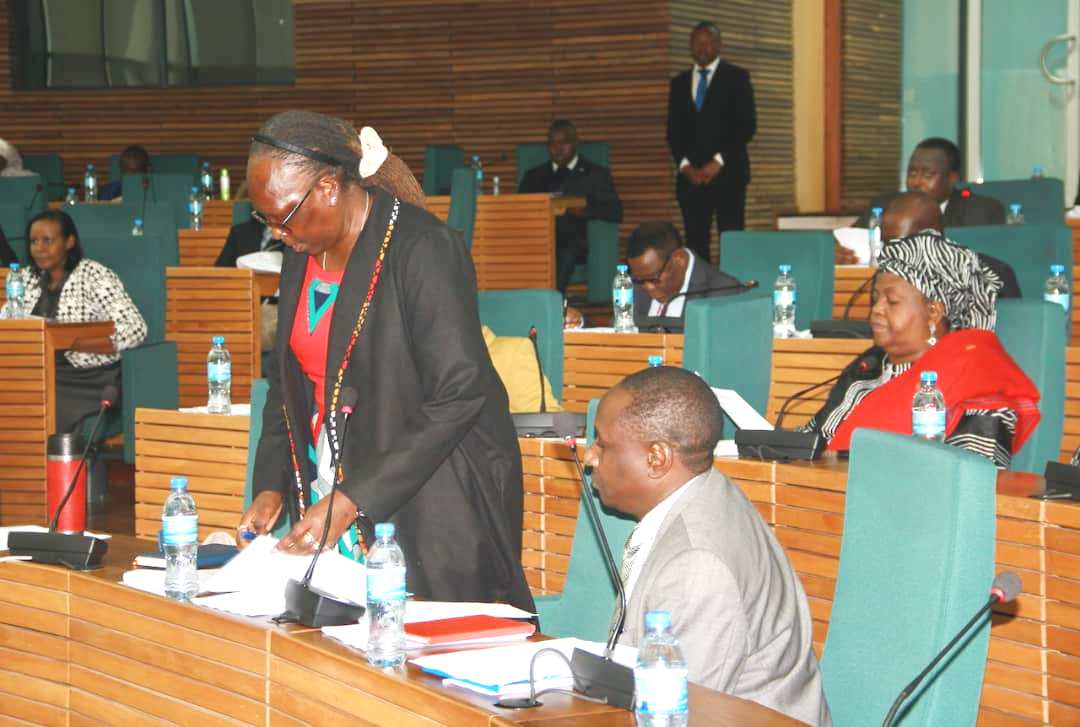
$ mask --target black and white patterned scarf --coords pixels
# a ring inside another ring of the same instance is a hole
[[[925,230],[916,234],[887,242],[880,255],[878,272],[893,273],[905,280],[930,300],[940,301],[945,307],[945,316],[954,330],[972,328],[993,330],[996,320],[995,301],[1003,283],[996,273],[983,265],[975,252],[952,242],[933,230]]]

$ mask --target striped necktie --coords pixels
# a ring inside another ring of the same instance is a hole
[[[624,546],[622,564],[620,571],[620,578],[625,588],[632,571],[634,560],[641,546],[641,543],[634,543],[634,536],[637,531],[637,526],[636,524]]]
[[[695,103],[696,109],[699,113],[703,107],[708,86],[709,68],[701,68],[699,71],[699,79],[696,90],[695,97]]]

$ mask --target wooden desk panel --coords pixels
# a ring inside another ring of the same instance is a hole
[[[562,592],[571,555],[580,498],[579,478],[568,448],[562,440],[547,438],[518,438],[522,459],[524,494],[523,541],[521,558],[527,580],[534,595],[557,594]]]
[[[598,333],[586,329],[578,331],[565,331],[564,336],[564,372],[562,405],[567,411],[586,412],[590,400],[599,397],[626,376],[647,367],[649,355],[661,355],[666,365],[681,366],[683,358],[683,335],[647,333],[630,334]]]
[[[844,313],[850,302],[851,306],[847,318],[854,320],[865,320],[869,317],[870,297],[870,288],[868,282],[873,271],[869,266],[836,266],[834,276],[834,288],[832,316],[836,319],[844,319]]]
[[[233,226],[233,214],[234,200],[227,200],[214,199],[204,202],[203,219],[204,227],[223,227],[227,230]]]
[[[872,341],[861,339],[774,339],[769,395],[766,416],[770,421],[774,421],[785,401],[797,392],[835,376],[857,356],[872,345]],[[785,414],[784,429],[791,429],[803,424],[821,408],[831,389],[831,385],[809,394],[806,398],[792,403]]]
[[[539,194],[478,195],[471,254],[475,265],[478,289],[555,288],[554,225],[551,196]],[[449,209],[449,196],[431,196],[426,199],[427,209],[444,222],[447,218]]]
[[[230,230],[229,226],[217,227],[212,226],[208,223],[198,230],[186,229],[178,229],[179,261],[180,266],[188,267],[192,266],[213,267],[227,239]]]

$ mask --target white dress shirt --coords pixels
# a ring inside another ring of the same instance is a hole
[[[665,305],[654,299],[651,302],[648,315],[652,317],[660,316],[663,308],[663,315],[667,317],[681,317],[686,299],[685,294],[673,300],[664,308]],[[696,257],[692,251],[684,247],[689,257],[689,262],[687,266],[679,293],[683,294],[687,293],[689,286],[695,263]]]
[[[696,102],[696,92],[698,84],[700,80],[701,69],[695,64],[693,65],[691,75],[690,94],[692,102]],[[707,89],[712,86],[720,60],[718,56],[710,64],[704,67],[709,71],[707,82]],[[725,164],[722,156],[718,151],[713,158],[722,166]],[[684,157],[681,161],[679,167],[680,170],[691,163]]]
[[[572,171],[575,169],[578,162],[578,156],[576,153],[574,156],[566,166],[568,170]],[[557,172],[559,168],[559,165],[553,161],[551,163],[552,171]]]
[[[945,199],[939,206],[942,214],[944,214],[948,205],[949,199]]]
[[[637,551],[633,559],[633,564],[624,586],[627,603],[629,603],[633,590],[660,530],[661,525],[669,512],[692,483],[709,475],[709,471],[690,479],[647,513],[637,525],[632,532],[629,543],[631,548],[637,545]]]

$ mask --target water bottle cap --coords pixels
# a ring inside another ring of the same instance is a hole
[[[650,367],[660,367],[663,363],[663,357],[659,355],[650,355],[647,360]]]
[[[388,538],[393,537],[395,533],[395,525],[389,522],[375,524],[375,534],[377,539]]]
[[[209,161],[203,161],[202,165],[204,169],[205,168],[209,168],[211,166]]]
[[[13,272],[19,271],[20,267],[19,263],[18,263],[13,262],[9,264],[9,270]]]
[[[920,379],[922,383],[936,383],[938,376],[936,371],[923,371],[921,375]]]
[[[628,266],[625,264],[619,264],[616,266],[617,272],[622,273],[626,273],[628,270]]]
[[[218,335],[212,337],[212,344],[217,345],[223,345],[225,340],[224,336]]]
[[[1019,214],[1022,208],[1021,204],[1017,203],[1010,203],[1009,208],[1012,214],[1015,215]]]
[[[89,170],[94,170],[94,164],[90,163],[88,163],[87,168]]]
[[[1064,272],[1064,265],[1060,264],[1052,264],[1050,267],[1050,271],[1052,274],[1059,275]]]
[[[881,207],[873,207],[871,211],[874,215],[878,215],[879,216],[883,214],[883,208]]]
[[[75,186],[69,186],[67,189],[69,193],[75,193],[77,190]]]
[[[170,488],[173,490],[183,490],[187,489],[188,483],[188,479],[185,477],[173,477],[170,481]]]
[[[1043,167],[1040,165],[1034,165],[1032,171],[1036,174],[1041,174],[1043,171]]]
[[[194,193],[198,193],[199,189],[199,187],[194,185],[191,188],[191,192]]]
[[[144,223],[143,218],[137,216],[134,220],[134,224],[138,226],[142,226]]]
[[[658,610],[646,613],[645,618],[645,624],[646,630],[651,630],[665,629],[671,627],[671,615],[669,611]]]
[[[789,264],[782,264],[778,266],[778,271],[783,274],[791,273],[790,272],[793,267]]]
[[[479,155],[474,155],[476,154],[472,155],[472,160],[475,161],[479,161]]]

